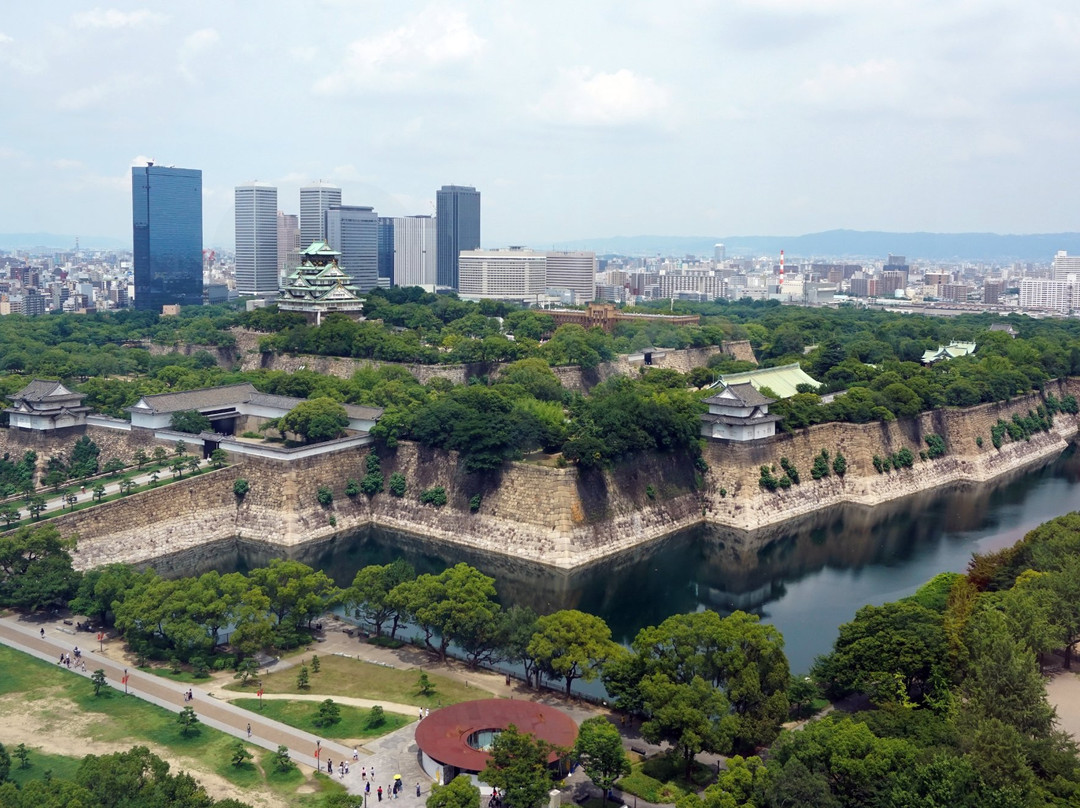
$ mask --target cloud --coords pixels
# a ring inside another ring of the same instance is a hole
[[[51,164],[55,168],[62,170],[68,170],[83,168],[83,163],[77,160],[66,158],[58,158],[60,159],[53,160]]]
[[[395,29],[350,43],[340,69],[318,80],[314,86],[316,92],[328,95],[342,94],[354,90],[383,89],[388,82],[400,87],[436,69],[472,60],[484,49],[485,41],[472,28],[463,12],[431,6]]]
[[[906,93],[905,80],[899,64],[893,59],[872,59],[856,64],[824,64],[814,77],[806,79],[801,83],[799,95],[805,103],[815,106],[838,109],[864,109],[868,107],[893,107]]]
[[[39,72],[45,67],[45,60],[41,48],[28,48],[22,45],[9,35],[0,32],[0,65],[5,65],[21,73],[28,74]]]
[[[649,77],[639,76],[625,67],[613,73],[593,73],[589,68],[577,68],[563,72],[558,82],[545,94],[533,110],[540,116],[556,122],[592,126],[621,126],[657,118],[668,110],[670,99],[669,91]]]
[[[168,19],[166,15],[151,11],[147,9],[142,9],[126,12],[115,9],[104,9],[96,8],[92,10],[74,14],[71,19],[73,25],[80,28],[114,29],[137,28],[145,25],[159,23]]]
[[[185,37],[178,51],[179,59],[178,69],[183,77],[193,84],[197,81],[196,66],[207,51],[215,46],[220,40],[220,35],[215,28],[205,28],[194,32]]]
[[[69,111],[79,111],[98,107],[117,97],[126,98],[136,91],[152,83],[150,77],[144,75],[122,74],[113,76],[95,84],[76,89],[62,95],[58,98],[56,104],[59,109]]]

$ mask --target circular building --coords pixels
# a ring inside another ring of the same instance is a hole
[[[461,773],[477,779],[476,775],[486,767],[489,757],[487,750],[497,734],[512,724],[521,731],[553,745],[565,748],[572,746],[577,737],[577,725],[571,717],[554,707],[530,701],[488,699],[460,703],[435,711],[418,723],[415,738],[421,753],[421,765],[427,774],[440,784],[448,783]],[[548,764],[558,764],[558,755],[552,754]]]

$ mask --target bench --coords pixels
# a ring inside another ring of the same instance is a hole
[[[648,750],[643,747],[632,745],[630,747],[630,751],[643,757],[646,757],[648,754]]]

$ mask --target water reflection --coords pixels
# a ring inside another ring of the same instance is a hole
[[[449,546],[436,541],[373,530],[298,548],[288,555],[329,573],[339,585],[347,585],[361,566],[405,557],[420,572],[438,572],[449,564],[464,561],[494,577],[504,604],[524,603],[542,613],[571,607],[603,616],[619,642],[629,642],[641,627],[659,622],[673,614],[711,608],[723,614],[739,609],[757,613],[783,631],[793,670],[804,671],[815,656],[829,649],[839,625],[849,620],[860,606],[902,598],[941,570],[963,571],[972,553],[1008,545],[1045,520],[1080,507],[1080,454],[1071,449],[1048,465],[990,485],[964,485],[917,495],[878,507],[845,506],[828,509],[806,519],[748,534],[710,528],[696,528],[572,572]],[[245,570],[266,564],[282,551],[267,546],[238,542],[199,554],[203,560],[177,559],[184,569]],[[170,564],[165,559],[158,569],[167,574]]]

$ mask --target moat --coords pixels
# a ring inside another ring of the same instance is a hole
[[[420,572],[437,572],[449,564],[464,560],[494,577],[504,604],[525,603],[542,613],[572,607],[603,616],[618,641],[628,643],[641,627],[660,622],[669,615],[709,608],[725,614],[737,608],[756,613],[782,630],[793,672],[805,672],[815,656],[829,650],[839,625],[851,619],[858,607],[902,598],[940,571],[963,571],[972,554],[1009,545],[1046,520],[1080,508],[1080,454],[1073,445],[1061,456],[1006,482],[952,487],[946,491],[922,493],[876,507],[838,506],[774,530],[775,538],[761,551],[739,551],[740,536],[724,531],[699,527],[572,572],[446,546],[411,537],[370,530],[301,548],[291,556],[326,571],[341,585],[348,585],[358,568],[404,555]],[[263,547],[241,544],[231,553],[225,549],[212,566],[220,570],[245,569],[265,564],[274,553]]]

